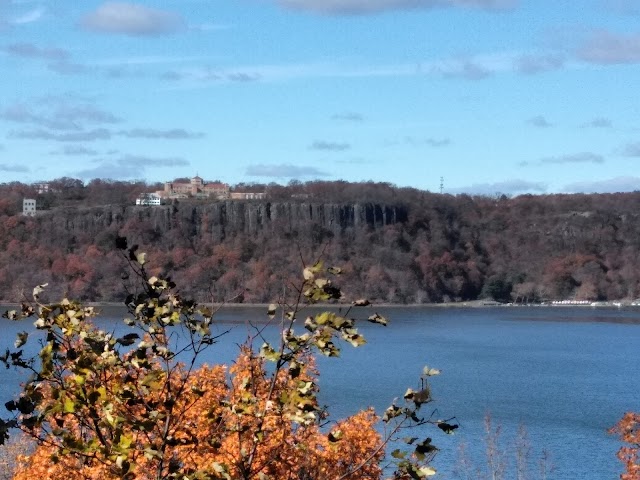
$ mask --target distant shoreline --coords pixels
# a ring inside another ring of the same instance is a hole
[[[540,307],[565,308],[623,308],[636,307],[640,308],[640,304],[628,300],[593,302],[582,304],[568,303],[564,304],[560,303],[504,303],[488,300],[474,300],[470,301],[433,303],[424,303],[420,304],[414,303],[409,304],[393,303],[372,303],[366,307],[352,307],[357,309],[372,308],[482,308],[501,308],[516,307],[521,308],[525,307],[536,308]],[[267,308],[270,303],[217,303],[203,302],[197,304],[205,306],[220,308]],[[97,307],[106,307],[110,308],[125,307],[124,302],[81,302],[84,306]],[[346,303],[342,304],[338,303],[326,304],[328,303],[320,303],[309,306],[319,308],[341,308],[350,307],[353,305]],[[0,308],[12,308],[19,307],[20,303],[0,303]]]

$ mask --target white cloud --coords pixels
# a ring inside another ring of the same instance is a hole
[[[531,118],[526,122],[530,124],[531,125],[540,128],[548,128],[552,126],[552,125],[545,117],[541,115],[538,115]]]
[[[40,47],[31,43],[14,43],[3,48],[4,51],[9,54],[20,57],[42,59],[56,61],[65,61],[69,56],[69,51],[60,48],[50,47]]]
[[[50,152],[51,155],[77,156],[93,156],[98,154],[97,150],[90,149],[83,146],[77,145],[66,145],[60,150]]]
[[[514,68],[518,73],[531,75],[560,69],[564,66],[565,60],[563,56],[556,54],[542,54],[538,55],[522,55],[516,58],[514,62]]]
[[[604,163],[604,157],[601,155],[588,152],[583,152],[575,154],[553,157],[544,158],[540,160],[540,164],[556,164],[579,163],[592,163],[599,164]]]
[[[524,161],[519,163],[520,166],[540,166],[552,164],[583,164],[585,163],[600,164],[604,163],[605,159],[602,155],[596,154],[589,152],[580,152],[582,153],[543,158],[534,162],[530,162]]]
[[[38,7],[15,18],[11,20],[11,24],[20,25],[32,23],[39,21],[42,18],[46,12],[45,8],[41,7]]]
[[[34,99],[27,103],[15,103],[0,111],[0,119],[11,122],[29,124],[56,130],[82,130],[86,124],[98,125],[118,123],[122,120],[109,112],[99,108],[89,102],[80,102],[75,99],[64,96],[54,96],[43,99]]]
[[[115,160],[100,161],[96,167],[75,172],[74,175],[80,178],[87,179],[97,178],[106,179],[122,179],[143,178],[147,168],[155,168],[187,166],[191,164],[183,158],[173,157],[162,158],[137,155],[125,155]]]
[[[328,141],[316,140],[308,147],[312,150],[331,151],[335,152],[349,150],[351,147],[348,143],[340,142],[332,142]]]
[[[25,166],[23,165],[11,164],[0,163],[0,171],[9,172],[27,172],[30,170]]]
[[[424,9],[443,7],[454,7],[473,8],[489,10],[503,10],[512,8],[517,4],[516,0],[277,0],[280,5],[287,8],[324,14],[346,14],[350,15],[367,14],[391,10]]]
[[[493,72],[492,70],[482,63],[468,59],[464,59],[462,60],[452,60],[445,62],[443,62],[441,66],[434,67],[434,71],[441,73],[444,77],[453,78],[461,78],[469,80],[481,80],[490,76]]]
[[[339,113],[332,115],[331,119],[341,121],[358,122],[362,122],[364,119],[363,115],[355,112],[346,112],[342,113]]]
[[[184,129],[178,128],[166,130],[162,130],[146,128],[134,128],[134,129],[118,131],[117,134],[123,136],[131,138],[163,139],[192,139],[205,137],[203,132],[190,132]]]
[[[612,128],[612,122],[610,119],[602,117],[597,117],[581,125],[582,128]]]
[[[577,57],[582,60],[590,63],[607,65],[610,64],[617,64],[640,63],[640,34],[632,35],[623,35],[617,34],[604,30],[599,30],[591,33],[578,48],[576,52]]]
[[[504,194],[509,195],[514,195],[526,193],[543,193],[547,191],[547,185],[541,182],[534,182],[518,179],[514,179],[493,183],[485,183],[473,184],[468,186],[450,190],[449,193],[457,194],[458,193],[464,193],[480,195],[487,195],[491,196]]]
[[[427,146],[436,148],[441,147],[447,146],[451,144],[451,140],[445,137],[441,138],[428,137],[426,138],[417,138],[410,136],[408,136],[403,139],[403,143],[410,146],[417,147]]]
[[[631,176],[621,176],[604,180],[577,182],[566,185],[563,190],[568,193],[610,193],[640,191],[640,178]]]
[[[101,140],[107,140],[111,138],[112,134],[110,130],[102,128],[90,130],[66,133],[56,133],[46,130],[41,129],[31,130],[25,130],[11,131],[9,134],[10,138],[37,140],[50,140],[64,142],[81,142]]]
[[[640,15],[640,2],[637,0],[601,0],[602,6],[607,9],[616,13],[630,15]]]
[[[632,143],[628,144],[624,147],[622,151],[622,155],[629,157],[640,157],[640,142],[635,142],[637,143]]]
[[[245,175],[257,177],[284,178],[306,178],[327,177],[329,174],[314,167],[303,166],[299,166],[288,164],[273,165],[259,164],[250,166],[246,170]]]
[[[176,32],[185,28],[185,23],[181,16],[175,13],[151,8],[139,4],[124,2],[113,2],[104,2],[95,10],[84,17],[81,22],[82,27],[88,30],[101,33],[112,33],[138,36],[151,35],[159,35]]]

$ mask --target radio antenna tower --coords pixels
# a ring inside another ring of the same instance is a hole
[[[443,192],[444,186],[444,177],[441,176],[440,179],[440,194],[444,193]]]

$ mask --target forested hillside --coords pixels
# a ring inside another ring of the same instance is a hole
[[[87,185],[71,179],[60,179],[53,192],[39,196],[26,184],[0,184],[0,301],[18,301],[37,284],[49,283],[49,295],[54,299],[63,294],[86,301],[121,301],[124,287],[121,277],[124,261],[115,249],[115,237],[125,236],[148,254],[150,272],[167,272],[190,294],[203,301],[268,302],[277,297],[288,285],[287,278],[298,278],[302,264],[322,258],[325,263],[342,267],[346,278],[340,283],[372,300],[397,303],[421,303],[494,298],[501,301],[536,301],[571,298],[590,300],[634,299],[640,296],[640,193],[501,197],[497,198],[443,195],[373,183],[317,182],[302,184],[258,186],[269,193],[266,201],[182,201],[155,207],[137,207],[132,204],[139,193],[157,188],[141,183],[94,181]],[[47,208],[33,218],[20,216],[21,201],[24,196],[38,198],[38,208]]]

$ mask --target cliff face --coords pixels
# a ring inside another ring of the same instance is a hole
[[[388,302],[431,302],[474,299],[485,295],[505,300],[540,300],[574,298],[593,300],[640,297],[640,194],[576,196],[518,197],[509,199],[405,193],[370,202],[225,201],[207,204],[183,202],[173,205],[156,207],[116,206],[56,208],[33,217],[0,216],[0,300],[15,301],[37,284],[50,283],[73,297],[95,300],[118,300],[122,257],[114,249],[116,236],[124,236],[149,254],[151,268],[168,273],[189,292],[200,298],[233,299],[244,287],[244,301],[271,301],[281,293],[283,278],[298,278],[301,263],[321,259],[327,264],[344,267],[343,282],[363,297]]]
[[[337,234],[348,228],[378,228],[388,225],[406,222],[408,217],[407,209],[403,206],[370,204],[281,203],[225,201],[208,204],[196,205],[184,204],[155,207],[129,207],[109,206],[89,208],[74,208],[45,212],[37,219],[41,232],[62,230],[73,234],[90,235],[97,235],[106,230],[118,229],[126,226],[129,221],[148,223],[157,232],[167,232],[175,228],[188,229],[195,235],[209,234],[222,241],[227,235],[242,234],[252,235],[261,231],[278,228],[290,232],[312,224]]]

